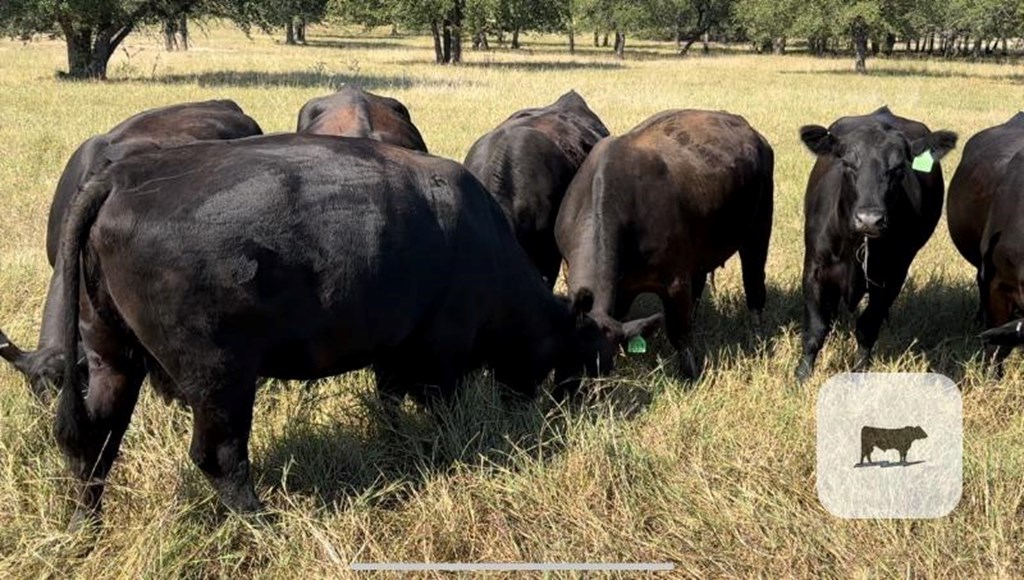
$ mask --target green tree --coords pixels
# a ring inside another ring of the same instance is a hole
[[[245,0],[3,0],[0,4],[0,33],[28,40],[35,34],[59,35],[64,38],[67,47],[68,77],[105,79],[109,60],[117,48],[131,32],[141,25],[163,23],[166,19],[186,14],[201,14],[234,19],[246,27],[250,13]]]
[[[742,27],[759,52],[771,51],[779,55],[785,51],[787,39],[793,35],[797,28],[798,17],[807,3],[802,0],[738,0],[735,6],[735,23]]]

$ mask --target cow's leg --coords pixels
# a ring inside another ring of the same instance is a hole
[[[663,304],[666,330],[670,342],[679,354],[680,373],[684,379],[696,379],[698,372],[692,342],[692,329],[694,306],[691,287],[692,279],[688,277],[684,279],[676,278],[661,296]]]
[[[1014,304],[1012,296],[1008,296],[1006,292],[1000,290],[999,285],[990,280],[983,285],[983,291],[986,298],[984,305],[985,311],[985,327],[990,328],[995,328],[1008,323],[1014,319]],[[1011,346],[986,344],[984,351],[985,360],[989,367],[988,371],[994,379],[1002,379],[1004,372],[1004,363],[1013,350]]]
[[[839,289],[828,279],[823,280],[819,279],[812,273],[807,273],[803,284],[804,302],[804,320],[802,338],[802,358],[796,372],[797,379],[802,382],[810,378],[813,371],[819,353],[829,333],[839,305],[840,295]]]
[[[81,484],[80,503],[71,522],[73,528],[99,519],[105,482],[117,456],[123,436],[130,422],[145,374],[145,367],[137,342],[118,327],[105,323],[84,300],[81,315],[81,330],[89,369],[87,393],[83,400],[75,401],[70,391],[61,397],[55,418],[54,431],[58,444],[65,456],[69,467]],[[66,390],[80,387],[65,385]]]
[[[988,291],[982,275],[982,271],[979,267],[976,277],[979,295],[979,307],[976,313],[976,323],[985,324],[988,299]]]
[[[707,283],[708,275],[706,272],[693,275],[691,284],[695,310],[700,305]]]
[[[770,205],[767,214],[758,217],[758,222],[754,224],[739,250],[741,262],[743,282],[747,305],[748,309],[759,316],[765,308],[767,296],[765,280],[765,269],[769,248],[772,218]],[[771,198],[769,193],[769,203]]]
[[[858,352],[853,370],[864,370],[870,365],[873,353],[873,349],[878,338],[882,324],[888,316],[891,307],[898,296],[905,281],[909,263],[905,267],[901,265],[894,270],[894,275],[884,277],[884,286],[872,286],[868,292],[868,305],[856,321],[856,336],[858,344]]]
[[[235,512],[254,512],[261,508],[255,493],[251,476],[248,449],[256,386],[256,374],[244,371],[223,369],[208,373],[197,373],[190,378],[187,390],[194,421],[190,457],[208,479],[224,505]]]

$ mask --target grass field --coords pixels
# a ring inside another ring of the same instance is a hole
[[[431,416],[410,408],[396,429],[377,421],[371,375],[359,371],[305,390],[297,384],[273,384],[258,396],[252,448],[258,492],[272,512],[267,518],[217,516],[212,490],[187,458],[191,416],[144,391],[106,494],[106,525],[96,536],[67,534],[70,485],[50,433],[52,409],[34,402],[20,376],[0,365],[0,577],[345,577],[350,561],[671,561],[678,576],[1024,577],[1024,383],[1019,356],[1011,359],[1004,382],[986,383],[980,362],[973,273],[949,240],[944,221],[919,257],[876,350],[879,371],[941,371],[961,384],[965,414],[965,486],[962,503],[952,516],[938,521],[899,522],[841,521],[827,514],[816,500],[814,467],[816,390],[829,376],[852,365],[855,347],[849,317],[823,350],[817,376],[801,388],[790,378],[798,360],[803,187],[813,159],[797,139],[797,127],[889,105],[897,112],[967,136],[1007,119],[1024,105],[1024,71],[1019,66],[872,60],[872,76],[855,76],[850,61],[743,55],[673,58],[667,46],[643,45],[623,63],[587,50],[572,58],[559,45],[535,43],[522,52],[468,53],[465,67],[437,68],[427,38],[350,37],[313,29],[308,47],[293,47],[215,27],[187,53],[163,53],[156,34],[133,36],[112,63],[109,83],[61,83],[52,73],[65,65],[63,43],[0,41],[0,326],[20,344],[35,344],[48,275],[43,238],[49,203],[65,160],[82,140],[145,108],[191,100],[232,97],[269,132],[292,130],[303,102],[348,81],[406,102],[433,153],[461,160],[473,141],[517,109],[549,103],[570,88],[579,91],[615,134],[668,107],[724,109],[744,116],[773,143],[776,154],[776,219],[768,266],[770,301],[762,330],[754,330],[745,311],[737,263],[730,262],[698,313],[697,343],[706,361],[703,379],[689,387],[674,380],[668,345],[658,338],[650,354],[629,359],[617,377],[591,386],[603,396],[570,411],[546,401],[519,407],[503,404],[495,388],[481,378],[450,411]],[[948,179],[960,156],[957,150],[944,163]]]

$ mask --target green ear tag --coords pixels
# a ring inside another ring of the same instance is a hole
[[[627,347],[627,352],[630,354],[645,354],[647,351],[647,341],[641,336],[637,336],[629,340]]]
[[[934,166],[935,160],[930,150],[925,150],[923,153],[914,159],[912,167],[914,171],[925,173],[930,173]]]

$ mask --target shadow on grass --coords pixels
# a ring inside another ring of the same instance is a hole
[[[588,69],[597,70],[617,70],[626,67],[620,61],[610,62],[588,61],[525,60],[521,61],[504,61],[472,59],[460,63],[457,67],[468,69],[485,69],[510,70],[529,72],[558,71],[584,70]],[[403,66],[415,66],[425,64],[425,61],[408,59],[394,63]],[[514,54],[512,51],[507,54]]]
[[[952,70],[946,71],[915,67],[900,69],[874,68],[869,65],[867,75],[862,75],[854,70],[851,64],[849,69],[812,70],[790,71],[779,71],[783,75],[824,75],[876,77],[893,78],[944,78],[975,79],[1016,82],[1024,82],[1024,75],[1017,74],[999,75],[992,75],[978,74]]]
[[[387,39],[383,38],[379,39],[337,36],[319,36],[314,38],[307,38],[306,44],[294,45],[295,48],[321,48],[371,50],[393,50],[398,49],[409,50],[418,49],[429,50],[426,46],[421,47],[405,42],[403,37],[398,37]]]
[[[464,62],[460,66],[467,68],[486,68],[504,70],[511,70],[531,72],[583,70],[617,70],[626,67],[620,62],[571,61],[555,61],[545,60],[512,62],[502,61],[478,61],[474,60]]]
[[[358,85],[367,90],[394,89],[403,89],[425,85],[448,86],[454,83],[461,84],[472,84],[468,81],[456,81],[421,79],[404,76],[387,76],[339,73],[335,74],[315,71],[273,72],[251,71],[212,71],[190,74],[177,74],[161,75],[148,78],[134,78],[112,81],[113,82],[166,84],[171,85],[186,85],[193,84],[203,87],[231,87],[235,88],[288,87],[337,89],[347,84]]]
[[[968,364],[981,356],[982,344],[977,335],[983,330],[975,318],[978,298],[973,287],[932,283],[919,287],[912,279],[905,286],[882,328],[874,350],[874,369],[907,358],[924,358],[930,371],[943,374],[958,382],[965,376]],[[694,318],[694,341],[699,368],[707,368],[709,362],[736,355],[743,357],[764,356],[765,346],[793,329],[799,334],[802,330],[803,296],[799,285],[784,289],[769,283],[767,305],[759,324],[747,309],[743,292],[735,292],[718,299],[709,298],[714,291],[709,285]],[[858,312],[849,312],[844,305],[824,346],[827,350],[841,333],[853,333]],[[661,301],[653,295],[642,295],[632,307],[628,320],[661,312]],[[672,360],[672,367],[665,370],[670,374],[676,372],[676,354],[662,331],[652,342],[652,351]],[[799,361],[795,358],[788,364],[795,370]],[[848,362],[851,371],[855,361],[851,358]]]
[[[526,457],[543,460],[560,452],[564,445],[567,423],[565,414],[541,402],[506,401],[501,390],[488,380],[472,379],[452,403],[427,411],[405,404],[396,416],[387,417],[376,397],[369,395],[353,405],[346,421],[310,422],[308,413],[302,413],[288,421],[282,432],[272,435],[268,447],[258,454],[256,470],[262,483],[259,487],[314,497],[322,507],[343,511],[354,504],[393,508],[408,500],[432,478],[466,467],[475,471],[515,471]]]
[[[802,296],[798,290],[788,290],[769,283],[767,287],[767,304],[760,321],[747,309],[743,292],[730,293],[722,297],[711,297],[715,292],[710,281],[693,317],[693,341],[697,367],[707,372],[709,363],[737,354],[743,357],[763,356],[765,345],[778,338],[795,322],[802,311]],[[678,376],[678,354],[670,343],[662,326],[650,341],[650,352],[656,355],[635,358],[640,367],[649,373],[658,370],[652,366],[660,357],[665,365],[663,371],[670,376]],[[655,294],[641,294],[631,307],[625,320],[632,320],[663,312],[662,302]],[[636,367],[631,361],[627,366]]]

